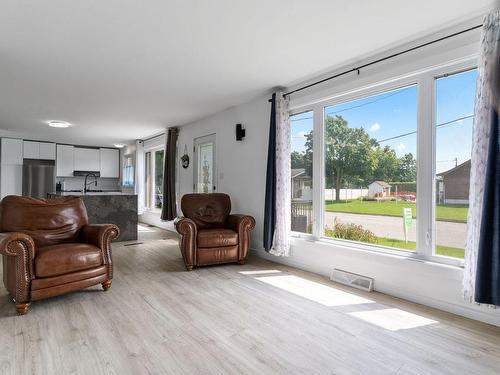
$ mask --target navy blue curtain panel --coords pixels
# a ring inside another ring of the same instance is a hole
[[[166,137],[163,180],[163,203],[161,213],[161,220],[166,221],[174,220],[177,216],[176,205],[176,160],[177,148],[178,128],[169,128]]]
[[[500,306],[500,146],[499,115],[498,108],[493,110],[490,134],[486,174],[482,216],[477,265],[475,298],[476,302],[481,303]]]
[[[273,244],[273,238],[275,229],[276,213],[276,94],[273,94],[271,101],[271,109],[269,135],[266,180],[265,207],[264,218],[264,236],[263,240],[264,248],[268,253],[271,249]]]

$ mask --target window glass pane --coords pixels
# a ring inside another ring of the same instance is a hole
[[[436,207],[435,211],[436,223],[436,242],[435,255],[463,258],[466,239],[466,224],[469,200],[470,163],[472,144],[472,130],[477,70],[468,71],[443,77],[436,80],[436,155],[435,159],[436,181]]]
[[[290,116],[291,132],[291,227],[292,231],[307,233],[312,233],[312,199],[313,173],[312,169],[313,123],[313,112],[311,111]]]
[[[155,152],[155,173],[154,200],[155,208],[162,209],[163,197],[163,183],[164,161],[164,150],[160,150]]]
[[[146,208],[151,208],[152,196],[152,183],[151,176],[152,172],[151,159],[151,152],[146,152],[145,155],[145,179],[144,183],[145,187],[145,201],[144,203]]]
[[[133,161],[132,157],[128,156],[126,157],[125,158],[124,165],[122,175],[123,173],[122,180],[122,185],[125,187],[133,187],[134,185],[134,168]]]
[[[416,250],[416,152],[417,130],[417,86],[411,86],[325,108],[325,193],[324,232],[325,236],[411,251]]]
[[[198,156],[197,167],[198,168],[197,175],[198,180],[197,183],[197,193],[209,193],[212,191],[213,181],[213,175],[214,145],[211,141],[200,144],[197,149]]]

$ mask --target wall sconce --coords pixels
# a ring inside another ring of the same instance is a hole
[[[236,124],[236,141],[242,141],[246,134],[246,130],[242,127],[242,124]]]

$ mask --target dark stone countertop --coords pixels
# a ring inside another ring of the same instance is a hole
[[[50,196],[80,196],[86,207],[90,224],[114,224],[118,226],[120,230],[120,235],[116,241],[124,241],[137,240],[138,208],[137,194],[129,194],[118,192],[92,193],[84,194],[76,192],[55,192],[47,194]]]

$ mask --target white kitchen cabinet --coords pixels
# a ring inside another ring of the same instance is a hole
[[[3,138],[2,137],[1,142],[0,163],[8,165],[23,165],[23,139]]]
[[[23,157],[26,159],[39,159],[40,146],[40,142],[28,141],[24,141],[23,144]]]
[[[119,162],[120,154],[118,149],[114,149],[100,148],[100,177],[118,178],[120,174],[120,167]]]
[[[94,172],[100,171],[100,150],[98,149],[92,148],[74,147],[74,170],[77,171],[96,171]]]
[[[56,148],[57,150],[56,169],[57,173],[57,177],[64,177],[73,176],[74,169],[74,146],[68,145],[60,145],[58,144]]]
[[[8,195],[22,195],[22,182],[23,166],[14,164],[2,164],[0,167],[0,198],[3,198]]]
[[[0,154],[0,199],[8,195],[22,195],[22,183],[23,161],[23,139],[2,138],[0,145],[1,149]]]
[[[56,158],[56,147],[55,143],[51,143],[41,142],[39,144],[39,159],[48,160],[55,160]]]
[[[25,159],[36,159],[51,160],[55,160],[56,154],[56,147],[54,143],[41,142],[29,141],[23,141],[23,154]]]

